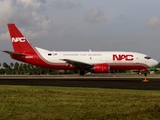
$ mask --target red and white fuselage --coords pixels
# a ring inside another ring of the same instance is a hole
[[[76,51],[54,51],[49,51],[39,48],[35,47],[36,50],[39,57],[46,63],[50,66],[54,65],[53,66],[52,68],[56,67],[56,69],[70,69],[75,68],[70,64],[69,64],[62,60],[63,59],[68,59],[85,63],[90,64],[98,64],[107,63],[109,66],[111,70],[124,70],[129,69],[127,70],[138,69],[145,69],[156,65],[158,62],[152,59],[146,59],[147,55],[139,53],[131,52],[119,52],[113,51],[107,52],[99,51],[93,52],[95,51],[82,51],[84,52]],[[26,57],[28,60],[28,62],[32,60],[32,56],[28,55],[30,56],[26,56]],[[33,61],[35,62],[33,63],[38,65],[38,61]],[[33,64],[32,62],[31,64]]]
[[[13,46],[14,52],[9,51],[5,50],[4,52],[9,53],[12,58],[16,60],[17,60],[31,64],[38,66],[49,68],[57,69],[70,70],[75,70],[73,69],[82,70],[89,69],[95,71],[93,72],[102,73],[108,72],[111,70],[138,70],[147,69],[154,66],[158,64],[158,61],[157,61],[146,55],[141,53],[131,52],[110,51],[82,51],[84,52],[78,51],[73,51],[75,52],[69,51],[50,51],[40,48],[32,46],[29,42],[21,33],[15,25],[16,24],[8,24],[9,32],[10,32],[11,40]]]

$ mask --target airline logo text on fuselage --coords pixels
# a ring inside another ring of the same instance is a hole
[[[25,37],[14,37],[16,38],[12,37],[12,42],[25,42],[26,38],[25,40]]]
[[[133,55],[129,54],[118,54],[120,55],[113,54],[113,61],[119,61],[123,60],[130,61],[134,60]]]

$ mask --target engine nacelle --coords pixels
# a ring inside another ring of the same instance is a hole
[[[107,63],[103,63],[101,64],[94,64],[93,71],[95,73],[105,73],[109,72],[110,68],[110,67]]]

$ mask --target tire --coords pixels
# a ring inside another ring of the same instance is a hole
[[[80,70],[80,74],[81,76],[84,75],[84,70]]]

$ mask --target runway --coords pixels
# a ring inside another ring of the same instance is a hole
[[[150,77],[146,78],[150,81],[148,83],[144,83],[141,81],[145,78],[143,76],[139,77],[115,77],[97,76],[70,76],[66,75],[56,76],[40,76],[42,75],[36,76],[23,75],[21,76],[8,76],[2,75],[4,76],[0,76],[0,85],[19,85],[38,86],[50,86],[69,87],[80,87],[99,88],[106,88],[123,89],[127,89],[146,90],[160,90],[160,78],[158,77]]]

